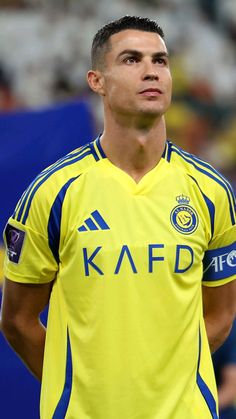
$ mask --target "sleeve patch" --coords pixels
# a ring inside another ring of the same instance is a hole
[[[222,279],[236,275],[236,241],[230,245],[218,249],[210,250],[206,251],[203,262],[204,269],[203,276],[203,281],[213,281]]]
[[[5,229],[6,245],[6,249],[9,260],[14,263],[18,264],[22,250],[25,236],[25,231],[19,229],[9,224],[8,223]]]

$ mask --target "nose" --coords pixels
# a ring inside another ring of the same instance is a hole
[[[156,64],[152,63],[154,62],[147,61],[144,63],[143,80],[158,80],[159,78],[158,70]]]

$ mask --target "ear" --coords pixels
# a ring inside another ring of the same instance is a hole
[[[104,78],[101,72],[99,71],[89,70],[87,74],[87,80],[90,87],[95,93],[97,93],[102,96],[105,96],[104,83]]]

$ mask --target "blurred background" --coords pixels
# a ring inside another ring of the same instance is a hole
[[[210,162],[228,178],[236,189],[236,4],[236,0],[119,0],[119,2],[86,0],[0,0],[0,151],[1,207],[0,227],[2,231],[6,222],[22,192],[36,174],[46,166],[73,149],[92,139],[102,131],[102,108],[99,99],[89,89],[86,82],[86,73],[90,66],[90,49],[93,36],[102,25],[125,14],[132,14],[149,17],[158,21],[164,30],[167,45],[170,52],[173,81],[173,103],[166,117],[168,138],[190,152]],[[39,419],[38,408],[39,386],[10,351],[1,335],[0,370],[1,418]],[[0,278],[2,278],[3,246],[0,251]]]

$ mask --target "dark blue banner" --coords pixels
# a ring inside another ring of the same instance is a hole
[[[92,116],[88,105],[84,102],[74,102],[65,104],[52,108],[39,111],[33,111],[5,114],[0,116],[0,170],[1,192],[1,206],[0,227],[1,233],[5,225],[23,191],[40,171],[67,153],[91,140],[94,134],[94,129]]]
[[[36,111],[27,111],[0,115],[0,179],[1,183],[0,242],[2,241],[2,231],[6,223],[23,191],[40,171],[64,155],[94,138],[94,126],[91,112],[86,102],[74,102],[61,105],[53,108]],[[10,348],[0,332],[0,398],[1,402],[0,411],[0,417],[8,419],[39,419],[39,401],[40,385]],[[0,251],[0,265],[2,257],[2,251]]]

